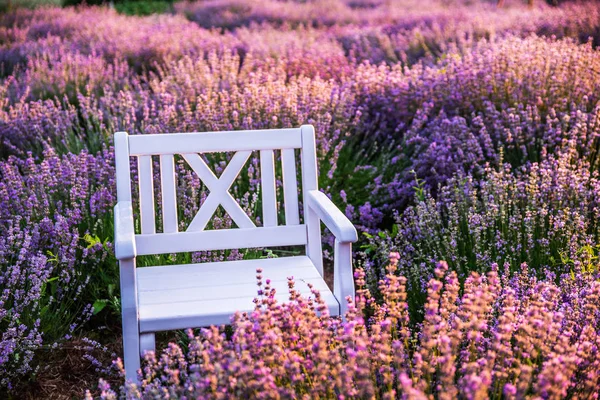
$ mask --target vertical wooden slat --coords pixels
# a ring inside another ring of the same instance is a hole
[[[138,163],[139,188],[140,202],[141,228],[141,234],[153,234],[156,232],[155,225],[154,188],[153,187],[153,175],[152,160],[151,156],[138,156]]]
[[[260,150],[260,157],[261,177],[262,195],[263,226],[277,226],[277,210],[275,186],[274,155],[273,150]]]
[[[293,149],[282,149],[282,162],[283,182],[284,196],[285,218],[286,225],[299,225],[298,193],[298,189],[296,173],[295,153]]]
[[[320,221],[318,217],[308,206],[307,196],[310,190],[318,190],[316,152],[314,128],[310,125],[304,125],[301,127],[302,145],[301,155],[302,169],[302,182],[304,213],[304,222],[307,227],[307,236],[308,242],[306,251],[308,256],[323,277],[323,264],[321,238]]]
[[[161,183],[162,199],[163,231],[165,233],[173,233],[178,231],[178,223],[176,197],[175,178],[174,159],[174,155],[160,155],[160,162]]]
[[[115,155],[115,162],[117,185],[117,201],[131,201],[131,179],[129,159],[130,156],[129,151],[128,136],[127,132],[117,132],[114,137]]]

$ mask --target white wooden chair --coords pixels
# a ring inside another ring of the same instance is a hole
[[[257,296],[256,267],[262,268],[264,277],[270,279],[280,301],[288,299],[287,276],[294,276],[297,290],[310,296],[307,283],[312,283],[321,293],[332,315],[343,315],[346,310],[346,296],[355,297],[350,244],[358,239],[356,230],[348,219],[323,193],[318,191],[314,128],[309,124],[296,129],[136,135],[119,132],[115,134],[115,149],[118,202],[114,209],[115,227],[115,251],[120,267],[124,360],[127,379],[136,381],[141,357],[146,351],[155,349],[155,332],[228,323],[234,311],[251,311],[254,307],[253,299]],[[136,268],[136,256],[154,254],[293,245],[305,245],[306,255],[266,259]],[[185,232],[179,232],[178,227],[174,159],[175,154],[181,155],[209,189],[210,193]],[[261,185],[263,226],[256,226],[231,195],[229,189],[253,150],[260,150]],[[334,283],[333,293],[324,282],[320,220],[335,234],[334,256]],[[277,226],[274,149],[281,149],[285,218],[285,226]],[[152,163],[152,155],[160,155],[160,178],[162,206],[163,233],[156,233]],[[132,204],[130,157],[137,157],[141,234],[135,234]],[[204,152],[236,152],[218,179],[198,154]],[[226,210],[239,228],[214,230],[203,230],[219,205]],[[304,215],[302,224],[299,217],[295,150],[300,148]]]

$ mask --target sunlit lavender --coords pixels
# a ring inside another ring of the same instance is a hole
[[[125,385],[120,394],[134,398],[292,398],[306,396],[310,398],[444,398],[522,398],[527,395],[558,399],[571,395],[595,398],[600,383],[598,349],[600,345],[598,303],[600,299],[600,282],[588,275],[565,276],[560,286],[547,279],[538,280],[531,277],[526,263],[511,277],[496,264],[491,264],[487,274],[471,273],[464,284],[462,294],[456,272],[449,270],[445,262],[439,262],[428,284],[424,321],[415,327],[408,313],[406,279],[395,275],[399,253],[391,253],[386,275],[377,283],[384,299],[377,303],[365,285],[363,270],[357,270],[355,274],[359,290],[345,321],[329,318],[326,305],[316,291],[311,298],[302,297],[294,289],[294,282],[290,277],[290,303],[277,303],[267,280],[265,284],[259,270],[257,276],[266,291],[251,314],[237,314],[232,321],[232,339],[216,327],[203,330],[198,337],[189,331],[190,341],[187,352],[173,343],[159,356],[147,355],[141,386]],[[116,399],[120,396],[101,380],[101,399]]]
[[[141,387],[126,385],[108,362],[89,358],[101,386],[81,387],[76,396],[108,398],[220,397],[455,398],[595,398],[600,390],[600,332],[600,176],[600,6],[595,2],[562,2],[557,6],[506,0],[501,8],[494,1],[378,0],[280,1],[207,0],[175,2],[170,13],[143,17],[123,15],[108,7],[17,9],[0,15],[0,396],[18,393],[41,378],[55,349],[69,347],[75,338],[88,340],[108,320],[114,321],[112,336],[96,348],[120,342],[119,276],[112,249],[115,184],[112,138],[115,130],[136,134],[316,126],[320,186],[359,228],[361,238],[354,249],[358,295],[344,321],[326,317],[317,292],[304,299],[291,290],[290,303],[278,304],[267,291],[252,314],[235,316],[228,331],[213,327],[161,348],[144,363]],[[188,224],[209,191],[183,162],[177,164],[179,223]],[[257,154],[230,191],[250,217],[260,223],[256,191],[261,189]],[[139,267],[168,262],[202,262],[274,255],[241,250],[140,259]],[[215,155],[206,160],[218,174],[229,155]],[[226,213],[217,213],[212,229],[232,226]]]

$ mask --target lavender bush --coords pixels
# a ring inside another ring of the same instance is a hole
[[[365,245],[366,265],[370,282],[377,282],[386,272],[387,254],[393,250],[403,255],[398,262],[398,271],[408,279],[408,285],[414,294],[413,304],[418,308],[423,300],[429,279],[433,277],[436,260],[445,259],[463,282],[471,271],[485,272],[493,262],[505,266],[516,273],[524,262],[541,276],[552,274],[557,278],[573,271],[576,266],[590,273],[596,269],[595,258],[600,247],[600,231],[597,223],[600,203],[600,188],[597,171],[590,172],[588,164],[576,160],[573,152],[515,169],[503,163],[497,171],[488,166],[480,180],[470,175],[458,175],[452,178],[435,199],[427,190],[419,190],[415,204],[396,216],[394,230],[369,236],[369,243]]]
[[[115,198],[114,168],[109,164],[113,157],[111,149],[95,156],[85,153],[60,157],[49,148],[44,154],[44,161],[38,162],[31,156],[23,160],[12,157],[0,163],[0,288],[0,385],[10,388],[40,367],[34,360],[35,353],[42,348],[48,348],[70,338],[74,331],[90,319],[92,309],[85,294],[89,294],[90,272],[100,268],[110,268],[102,272],[112,281],[119,276],[114,263],[106,261],[113,260],[111,244],[85,237],[91,233],[105,237],[110,226],[106,221]]]
[[[363,119],[362,136],[356,150],[369,158],[388,148],[378,170],[373,173],[374,181],[370,186],[372,195],[384,209],[403,208],[412,197],[417,178],[422,180],[428,189],[434,192],[457,172],[478,173],[487,161],[498,166],[501,148],[506,161],[517,167],[529,161],[537,162],[575,142],[580,158],[589,160],[597,168],[598,92],[600,81],[588,67],[599,62],[596,51],[589,45],[576,45],[568,41],[555,41],[532,37],[525,39],[512,37],[492,43],[480,42],[473,51],[463,55],[451,55],[434,67],[420,65],[411,69],[368,65],[359,67],[356,88],[360,113]]]
[[[215,326],[194,337],[190,330],[190,343],[187,351],[172,343],[159,357],[151,353],[146,358],[140,387],[130,383],[115,392],[105,381],[100,383],[101,399],[134,398],[385,398],[504,398],[515,399],[527,396],[556,399],[570,396],[595,398],[600,389],[599,360],[596,355],[600,342],[600,308],[600,282],[595,277],[579,272],[572,277],[564,276],[561,285],[531,277],[525,264],[513,278],[501,277],[495,263],[487,274],[470,273],[461,293],[457,275],[443,262],[438,263],[434,276],[427,284],[428,295],[423,323],[414,326],[408,315],[406,279],[396,275],[398,253],[393,253],[386,275],[378,282],[384,303],[377,304],[365,286],[364,271],[356,271],[358,290],[356,304],[352,304],[344,322],[328,317],[326,306],[316,291],[310,298],[301,297],[294,289],[293,279],[289,277],[290,301],[284,304],[277,303],[266,279],[257,271],[258,284],[266,293],[257,299],[255,311],[247,314],[237,314],[232,321],[233,333],[230,340]],[[362,316],[366,311],[372,316],[367,319]],[[94,398],[88,391],[86,398]]]

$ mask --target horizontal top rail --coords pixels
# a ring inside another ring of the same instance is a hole
[[[129,152],[131,156],[197,153],[222,152],[249,150],[264,150],[302,148],[302,140],[300,127],[292,129],[279,129],[244,131],[201,132],[187,133],[154,134],[132,135],[128,136],[129,140]]]

